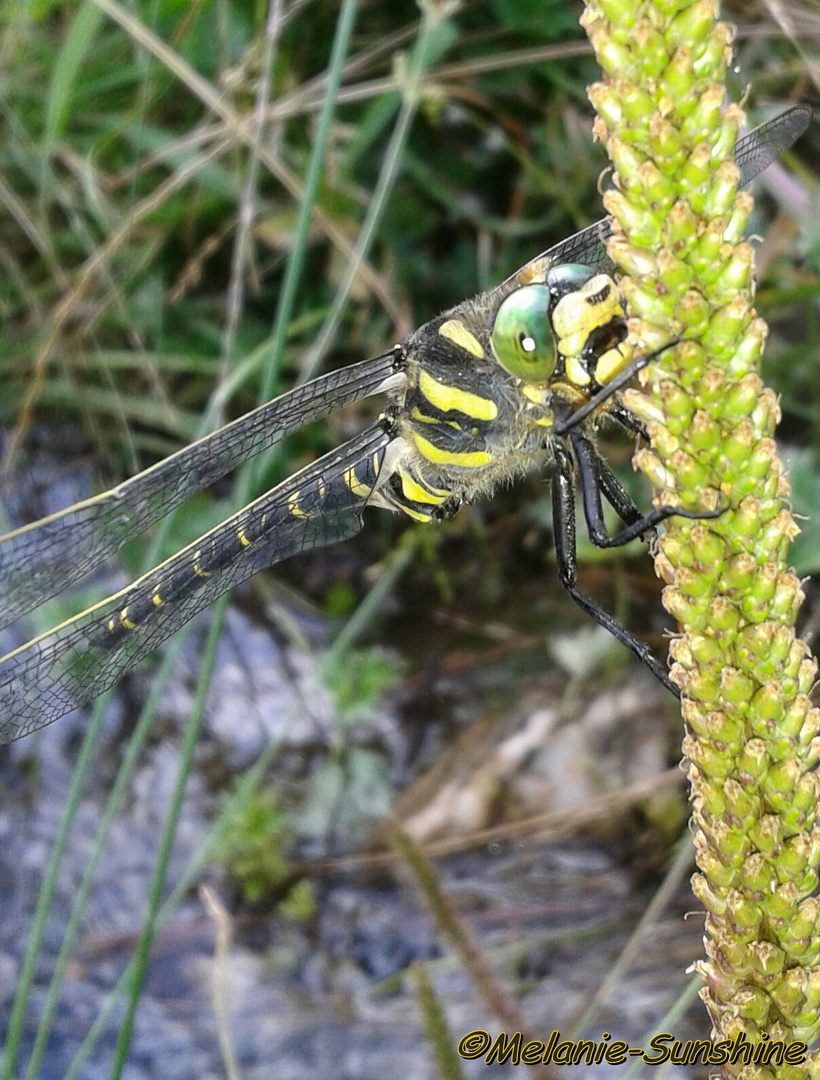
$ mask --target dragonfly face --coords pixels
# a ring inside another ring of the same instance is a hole
[[[553,298],[550,317],[558,361],[558,370],[551,384],[554,392],[567,396],[576,404],[581,404],[584,396],[590,397],[628,367],[634,356],[626,341],[628,332],[624,304],[615,282],[609,275],[595,272],[589,267],[577,265],[557,267],[548,274],[547,280]]]
[[[105,493],[0,538],[0,628],[83,577],[129,540],[190,497],[290,433],[346,405],[376,393],[387,393],[391,403],[379,422],[289,478],[122,591],[0,658],[0,742],[20,738],[101,694],[187,622],[235,584],[293,554],[343,540],[359,531],[366,506],[383,506],[422,521],[443,517],[526,471],[550,464],[556,561],[561,582],[579,605],[639,657],[674,694],[678,692],[650,650],[577,589],[575,491],[580,486],[589,536],[598,547],[615,547],[651,533],[657,523],[683,511],[661,506],[643,516],[600,455],[588,431],[603,412],[635,436],[646,437],[642,424],[619,403],[616,393],[646,361],[628,350],[623,307],[604,246],[611,230],[605,220],[553,247],[494,289],[437,317],[388,352],[295,388]],[[742,183],[747,183],[799,137],[808,125],[811,110],[797,105],[739,140],[734,151]],[[601,501],[611,504],[624,525],[616,534],[606,534]]]

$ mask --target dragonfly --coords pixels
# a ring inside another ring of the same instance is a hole
[[[612,227],[606,218],[543,252],[494,288],[439,315],[382,354],[298,386],[107,491],[0,537],[0,627],[6,626],[92,571],[126,543],[195,494],[290,434],[344,406],[376,394],[386,394],[387,404],[378,420],[344,444],[307,465],[128,586],[0,658],[0,741],[8,742],[35,731],[99,696],[220,595],[254,574],[294,554],[348,539],[360,531],[366,507],[386,507],[423,523],[448,518],[462,505],[490,496],[498,485],[537,468],[551,474],[554,542],[559,579],[578,605],[629,649],[675,694],[680,693],[650,648],[577,588],[575,489],[580,487],[587,529],[594,545],[606,549],[653,536],[656,526],[673,515],[700,518],[720,513],[660,506],[643,515],[597,449],[593,434],[604,415],[638,439],[648,438],[643,423],[620,402],[619,392],[656,353],[636,355],[628,344],[625,312],[605,246]],[[741,184],[747,184],[805,131],[812,113],[798,104],[737,140],[734,151]],[[602,517],[604,500],[614,509],[623,526],[610,536]]]

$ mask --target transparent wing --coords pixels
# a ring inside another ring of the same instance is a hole
[[[391,437],[382,421],[285,481],[119,593],[0,658],[0,742],[12,741],[44,726],[103,693],[159,645],[224,592],[259,571],[295,553],[338,542],[360,531],[362,512],[377,479]]]
[[[383,355],[322,376],[297,387],[174,454],[109,491],[0,537],[0,629],[86,575],[125,543],[192,496],[296,430],[348,404],[373,394],[396,370],[397,349]]]
[[[297,429],[375,391],[395,372],[398,352],[394,351],[318,378],[283,395],[173,455],[113,489],[0,538],[0,629],[87,574],[129,540],[193,495]],[[741,171],[741,184],[748,183],[801,135],[811,119],[811,109],[798,104],[738,140],[734,156]],[[612,269],[604,247],[612,229],[606,218],[549,249],[541,256],[554,264],[577,262],[596,268]]]
[[[806,105],[799,104],[789,108],[772,120],[764,123],[737,139],[734,149],[734,158],[740,172],[740,187],[745,186],[777,159],[780,154],[794,143],[807,130],[813,111]],[[605,218],[579,232],[544,252],[538,259],[549,259],[551,264],[579,263],[606,272],[615,268],[607,256],[605,245],[611,234],[610,219]]]
[[[764,123],[738,139],[734,148],[734,159],[740,171],[740,185],[745,186],[760,173],[773,163],[782,152],[792,146],[808,127],[812,116],[812,110],[808,105],[799,104],[791,107],[770,121]]]

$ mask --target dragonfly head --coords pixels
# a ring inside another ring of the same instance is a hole
[[[509,294],[498,308],[490,336],[493,353],[501,366],[512,375],[528,383],[545,384],[587,397],[605,386],[632,360],[632,351],[626,344],[627,326],[621,298],[614,279],[583,264],[562,264],[547,270],[540,283],[527,284]]]

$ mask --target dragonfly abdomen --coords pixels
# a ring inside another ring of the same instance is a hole
[[[183,605],[192,596],[208,586],[208,581],[233,572],[239,580],[300,550],[313,546],[313,533],[326,522],[328,532],[338,515],[363,509],[377,485],[385,453],[384,444],[374,444],[373,450],[337,466],[332,459],[325,470],[316,462],[257,500],[242,511],[146,575],[121,595],[124,603],[109,614],[92,638],[94,647],[110,649],[137,630],[141,631],[167,607]]]

